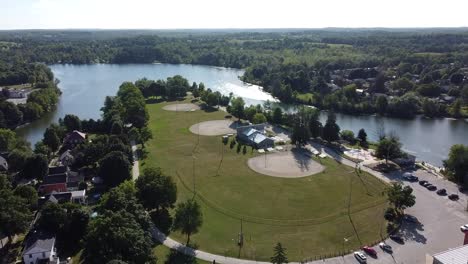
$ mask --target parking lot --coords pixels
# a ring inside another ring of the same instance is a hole
[[[461,198],[457,201],[451,201],[445,196],[436,195],[436,191],[430,191],[416,182],[409,182],[402,179],[401,174],[395,173],[387,176],[392,180],[398,180],[413,188],[416,199],[416,205],[406,210],[406,214],[413,216],[416,221],[412,222],[408,221],[404,222],[398,233],[405,240],[403,245],[389,239],[385,242],[393,247],[393,254],[386,253],[376,245],[374,248],[377,252],[377,258],[367,257],[367,263],[391,263],[418,264],[426,263],[426,254],[431,255],[452,248],[463,245],[463,235],[460,230],[460,226],[464,224],[468,224],[468,213],[466,212],[467,202],[466,195],[458,192],[458,188],[455,184],[422,170],[412,173],[421,180],[427,180],[439,189],[444,188],[447,190],[447,194],[458,193]],[[345,257],[341,257],[319,261],[315,261],[312,263],[359,263],[351,253]]]

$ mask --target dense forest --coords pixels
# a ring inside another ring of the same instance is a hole
[[[212,30],[161,31],[139,30],[134,31],[84,30],[63,31],[59,30],[11,31],[0,31],[0,61],[8,65],[31,62],[84,64],[93,63],[150,63],[154,62],[198,64],[239,68],[245,69],[244,81],[260,85],[284,102],[310,104],[322,109],[329,109],[353,114],[376,113],[400,117],[411,117],[417,114],[423,114],[430,117],[441,116],[462,117],[467,115],[468,91],[468,31],[464,29],[420,29],[416,30],[378,29],[325,29],[321,30],[282,30],[230,31]]]

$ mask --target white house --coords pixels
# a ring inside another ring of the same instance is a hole
[[[59,264],[60,262],[56,252],[55,243],[56,239],[54,235],[48,233],[37,231],[31,231],[28,235],[26,239],[23,254],[22,253],[24,264],[35,264],[40,262],[49,263]]]

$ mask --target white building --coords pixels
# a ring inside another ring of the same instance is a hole
[[[427,255],[426,262],[426,264],[467,264],[468,262],[468,245],[464,245],[456,248],[450,249],[446,251],[435,254],[432,256]]]
[[[31,231],[27,236],[22,256],[25,264],[48,263],[60,264],[60,262],[56,252],[55,243],[56,239],[54,235],[42,232],[36,231]]]

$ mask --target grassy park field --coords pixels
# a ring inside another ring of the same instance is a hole
[[[166,111],[161,108],[171,103],[147,104],[150,115],[150,127],[154,138],[147,143],[147,158],[141,162],[141,167],[160,167],[177,182],[179,202],[195,196],[203,208],[204,223],[199,233],[193,236],[191,240],[198,248],[216,254],[258,260],[269,260],[272,254],[272,248],[279,241],[287,248],[289,260],[295,261],[348,251],[359,246],[375,242],[385,235],[386,224],[382,215],[387,205],[383,190],[385,185],[376,178],[364,172],[357,174],[353,168],[342,165],[329,158],[320,161],[326,169],[318,174],[300,178],[282,178],[263,175],[252,171],[247,165],[248,159],[260,155],[249,147],[246,154],[237,153],[236,149],[222,143],[221,136],[199,136],[189,131],[190,126],[203,121],[224,119],[226,112],[201,110],[185,112]],[[242,248],[238,248],[237,241],[242,226],[244,237],[244,244]],[[182,242],[187,239],[182,235],[174,231],[170,236]]]

